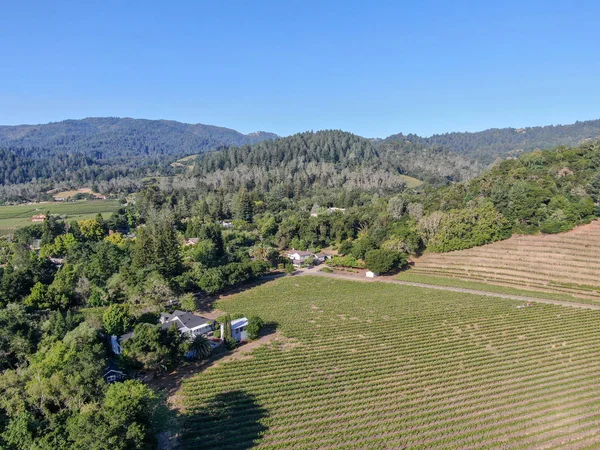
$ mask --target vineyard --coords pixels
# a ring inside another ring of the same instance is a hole
[[[431,253],[417,259],[411,272],[415,274],[458,278],[468,280],[563,293],[576,295],[600,301],[600,220],[578,227],[567,233],[553,235],[515,236],[507,240],[465,250],[446,253]]]
[[[248,357],[220,364],[186,381],[182,390],[185,398],[184,444],[188,448],[224,449],[401,448],[443,449],[468,448],[597,448],[600,441],[600,312],[543,304],[522,308],[520,302],[381,283],[363,283],[305,276],[284,278],[219,301],[217,307],[232,313],[258,314],[267,321],[276,322],[286,339],[254,350]]]
[[[52,214],[62,215],[67,221],[94,218],[97,213],[102,213],[105,218],[109,218],[110,214],[118,209],[120,205],[118,200],[94,200],[90,201],[84,200],[75,202],[60,202],[34,203],[12,206],[0,206],[0,236],[12,233],[16,229],[32,224],[31,220],[31,216],[48,212]]]

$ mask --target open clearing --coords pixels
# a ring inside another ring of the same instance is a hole
[[[78,220],[94,218],[97,213],[102,213],[105,218],[109,217],[111,213],[119,209],[120,205],[119,200],[84,200],[75,202],[58,202],[34,203],[12,206],[0,206],[0,236],[12,233],[18,228],[31,225],[31,216],[48,212],[60,215],[64,217],[68,220]]]
[[[218,309],[259,315],[266,321],[277,321],[281,333],[295,345],[270,344],[253,350],[251,358],[223,363],[185,381],[182,393],[185,401],[184,444],[189,448],[245,449],[251,447],[278,449],[327,448],[595,448],[600,440],[600,311],[541,304],[519,309],[523,302],[384,283],[363,283],[310,276],[282,278],[217,302]]]
[[[590,224],[578,227],[569,232],[554,235],[515,236],[507,240],[465,250],[446,253],[431,253],[415,260],[415,265],[411,272],[415,274],[459,278],[465,280],[542,290],[558,293],[573,294],[587,298],[600,300],[600,221],[595,221]]]

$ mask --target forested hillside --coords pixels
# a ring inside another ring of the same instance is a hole
[[[186,124],[173,121],[157,120],[143,120],[124,118],[90,118],[81,120],[71,120],[42,125],[0,126],[0,185],[4,186],[43,181],[54,183],[68,182],[75,186],[93,183],[101,183],[124,178],[137,179],[150,175],[170,175],[175,172],[169,163],[178,157],[226,146],[260,142],[265,139],[277,139],[276,134],[260,132],[245,135],[230,129],[199,124]],[[9,193],[0,192],[0,200],[17,200],[31,190],[31,186],[8,188]]]
[[[223,146],[250,144],[278,137],[272,133],[259,132],[245,135],[231,129],[201,124],[189,124],[165,120],[153,120],[122,118],[88,118],[81,120],[70,120],[40,125],[0,126],[0,147],[15,147],[44,149],[49,152],[81,153],[100,159],[107,159],[115,157],[144,157],[193,154]]]
[[[213,188],[224,188],[235,191],[242,187],[270,192],[274,187],[283,188],[283,192],[301,192],[314,187],[377,190],[396,192],[402,190],[404,183],[398,175],[405,174],[438,184],[467,179],[479,173],[481,166],[463,157],[441,149],[430,149],[417,145],[394,142],[375,145],[370,140],[338,130],[301,133],[274,141],[267,141],[251,146],[233,147],[201,155],[196,162],[194,173],[204,183]]]
[[[556,125],[520,128],[489,129],[484,131],[471,133],[465,132],[456,132],[434,135],[430,137],[421,137],[414,134],[400,134],[389,136],[384,142],[407,141],[428,147],[440,146],[478,160],[484,163],[492,163],[497,157],[517,156],[521,153],[538,149],[550,149],[562,145],[576,146],[588,140],[600,138],[600,120],[592,120],[590,121],[579,121],[574,124],[566,125]]]

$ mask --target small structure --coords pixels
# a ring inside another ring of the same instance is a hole
[[[312,252],[308,251],[302,251],[293,249],[293,250],[287,253],[287,257],[291,260],[294,266],[298,267],[305,263],[307,259],[316,256]]]
[[[374,278],[378,275],[372,271],[371,272],[370,270],[366,272],[365,275],[368,278]]]
[[[104,381],[107,383],[111,383],[123,381],[128,378],[127,374],[121,370],[113,360],[109,360],[107,365],[103,374]]]
[[[31,217],[31,222],[36,223],[44,222],[46,220],[47,216],[45,214],[41,214],[39,215],[35,215]]]
[[[344,213],[346,209],[345,208],[329,207],[328,209],[330,213],[340,212]]]
[[[163,329],[167,329],[174,325],[176,325],[181,334],[186,334],[191,337],[202,335],[206,335],[213,331],[214,331],[214,321],[184,311],[176,310],[172,314],[166,313],[161,313],[160,320]]]
[[[314,255],[315,257],[319,262],[319,263],[323,263],[327,260],[332,258],[332,255],[321,252],[318,253]]]
[[[223,228],[227,228],[228,229],[233,228],[233,222],[229,221],[221,221],[221,223],[220,223]]]
[[[133,337],[134,333],[132,331],[118,337],[114,335],[112,335],[110,339],[112,352],[116,355],[120,355],[122,352],[122,344],[127,340]]]
[[[64,258],[57,258],[51,257],[49,258],[48,258],[54,265],[60,268],[64,263]]]
[[[248,319],[245,317],[237,319],[231,321],[232,338],[239,342],[242,341],[247,340],[247,333]],[[224,336],[224,324],[222,323],[220,328],[221,336]]]
[[[185,241],[185,246],[188,246],[195,245],[199,242],[199,238],[187,238]]]

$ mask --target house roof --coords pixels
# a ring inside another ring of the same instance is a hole
[[[309,251],[306,251],[294,250],[289,252],[290,255],[294,254],[298,254],[300,256],[309,256],[313,255],[313,253]]]
[[[112,360],[109,360],[105,369],[104,372],[103,376],[105,377],[112,372],[114,372],[119,373],[124,375],[125,373],[124,371],[120,369],[118,365]]]
[[[244,318],[236,319],[231,321],[231,325],[232,329],[236,329],[248,325],[248,320],[246,317],[242,317]]]
[[[171,314],[165,313],[161,314],[161,317],[164,321],[162,325],[163,329],[169,328],[176,319],[181,325],[177,328],[181,328],[184,326],[190,329],[193,329],[212,322],[214,321],[193,314],[185,311],[176,310]]]

